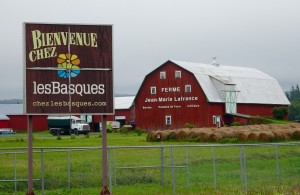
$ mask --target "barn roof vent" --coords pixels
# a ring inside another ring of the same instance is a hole
[[[213,59],[212,64],[213,65],[219,67],[219,64],[217,62],[217,57],[215,56],[216,57],[212,57],[212,61]]]

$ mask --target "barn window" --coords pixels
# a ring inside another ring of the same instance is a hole
[[[152,94],[156,94],[156,87],[154,86],[153,85],[150,89],[150,93]]]
[[[190,93],[191,91],[191,85],[185,85],[185,92]]]
[[[168,115],[164,117],[166,118],[165,119],[166,125],[171,125],[171,117],[172,116]]]
[[[181,72],[182,71],[179,70],[175,71],[175,78],[181,78]]]
[[[166,72],[165,71],[161,71],[160,74],[160,79],[166,79]]]

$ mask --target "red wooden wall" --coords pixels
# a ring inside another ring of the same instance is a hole
[[[10,128],[9,125],[9,120],[0,120],[0,128]]]
[[[10,117],[9,124],[9,128],[13,128],[12,129],[17,131],[20,130],[27,130],[27,116],[25,115],[8,115],[9,119]],[[36,131],[48,130],[47,120],[47,116],[41,115],[43,116],[36,115],[32,117],[32,122],[33,130]]]

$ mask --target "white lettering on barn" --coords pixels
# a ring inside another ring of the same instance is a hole
[[[166,88],[161,88],[161,92],[167,92],[165,93],[172,92],[180,92],[180,87],[164,87]]]

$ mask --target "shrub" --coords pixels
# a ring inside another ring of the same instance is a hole
[[[119,131],[121,132],[119,133],[123,133],[127,134],[128,132],[128,128],[127,128],[123,126],[122,126]]]
[[[241,126],[243,125],[239,122],[234,122],[230,125],[233,126]]]
[[[283,120],[286,115],[287,117],[288,111],[289,110],[285,107],[276,107],[272,109],[272,114],[274,118],[279,120]]]
[[[185,126],[185,128],[190,128],[190,129],[194,128],[194,125],[189,123],[186,123]]]
[[[263,118],[258,116],[254,117],[251,117],[249,120],[249,125],[262,124],[267,124],[271,123],[267,121]]]
[[[138,136],[141,136],[143,132],[141,129],[137,128],[133,131],[135,131],[135,134],[136,132]]]

